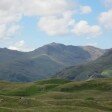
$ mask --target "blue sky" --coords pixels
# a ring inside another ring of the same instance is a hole
[[[53,2],[54,0],[46,0],[45,3],[40,1],[39,4],[37,1],[37,5],[36,7],[36,2],[32,2],[36,0],[28,0],[28,1],[27,5],[23,0],[23,3],[18,0],[18,4],[17,2],[13,3],[13,0],[9,0],[11,4],[4,12],[4,8],[8,5],[8,0],[4,0],[2,1],[6,1],[3,5],[1,1],[0,5],[5,6],[0,8],[1,13],[2,12],[0,16],[0,20],[4,21],[0,24],[0,47],[5,47],[16,50],[25,51],[29,51],[37,48],[46,44],[53,43],[51,42],[62,43],[68,45],[75,45],[75,46],[79,45],[83,46],[87,45],[91,45],[102,48],[111,48],[112,46],[112,36],[111,38],[112,32],[112,8],[110,4],[112,4],[112,0],[103,0],[105,1],[99,0],[56,0],[58,2]],[[36,9],[37,6],[38,8],[38,4],[43,5],[44,3],[45,10],[43,11],[42,7]],[[9,14],[10,14],[3,18],[4,13]],[[20,10],[18,5],[22,5],[22,9]],[[6,18],[10,18],[10,16],[15,18],[13,18],[6,20],[4,19]],[[48,8],[49,5],[50,7],[50,10],[46,8],[46,3]],[[12,6],[15,10],[15,12],[12,11]],[[59,8],[60,12],[58,11],[56,12],[57,8]],[[32,3],[32,7],[30,7],[31,1]],[[71,2],[74,3],[71,7]],[[54,5],[54,7],[51,7],[50,5]],[[62,1],[61,3],[57,3],[60,1]],[[20,16],[14,16],[18,14]],[[61,7],[62,4],[62,9]],[[3,31],[1,30],[4,29]]]

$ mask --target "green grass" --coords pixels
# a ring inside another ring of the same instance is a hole
[[[71,82],[64,80],[56,79],[53,79],[49,80],[45,80],[32,83],[16,83],[0,82],[0,112],[112,112],[112,79],[100,79],[88,81],[76,82]]]
[[[41,84],[39,85],[44,84],[64,84],[69,82],[71,81],[66,80],[54,79],[49,80],[48,78],[48,80],[44,80],[36,82],[36,84]]]
[[[112,77],[112,70],[105,70],[102,72],[102,76],[110,78]]]

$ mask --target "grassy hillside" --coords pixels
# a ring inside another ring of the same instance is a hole
[[[56,77],[64,79],[77,80],[85,80],[97,78],[103,78],[103,77],[107,78],[112,77],[112,49],[111,49],[102,56],[96,60],[88,63],[76,66],[68,67],[70,68],[65,69],[59,73],[56,74]]]
[[[100,79],[88,81],[74,82],[73,82],[66,80],[54,79],[50,79],[52,80],[47,80],[39,81],[32,83],[14,83],[4,82],[0,82],[0,112],[112,112],[112,98],[111,93],[112,95],[112,79]]]

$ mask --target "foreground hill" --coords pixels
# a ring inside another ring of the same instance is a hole
[[[97,78],[104,78],[102,77],[106,78],[105,77],[107,78],[112,77],[112,49],[111,49],[102,56],[96,60],[88,63],[77,66],[70,67],[66,69],[65,69],[61,72],[56,75],[56,77],[65,79],[76,80],[85,80]]]
[[[47,45],[46,45],[35,50],[30,52],[24,52],[14,51],[4,48],[5,49],[0,49],[0,80],[14,81],[21,82],[33,81],[35,80],[44,79],[47,77],[49,77],[54,74],[58,72],[67,67],[75,65],[84,63],[89,61],[94,60],[101,56],[105,51],[106,50],[104,50],[90,46],[80,47],[82,46],[67,46],[62,44],[52,43]]]
[[[112,94],[111,96],[112,90],[112,80],[111,78],[109,79],[100,79],[88,81],[76,82],[69,82],[71,81],[57,79],[45,80],[32,83],[14,83],[4,82],[0,82],[0,112],[112,112]]]

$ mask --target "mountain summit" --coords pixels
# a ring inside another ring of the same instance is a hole
[[[39,48],[32,52],[34,56],[35,54],[37,55],[41,55],[46,54],[46,55],[51,57],[57,61],[58,62],[60,62],[66,66],[70,66],[84,63],[85,62],[86,62],[97,59],[99,57],[106,51],[92,46],[77,46],[67,45],[56,43],[52,42],[54,43],[49,44]]]

